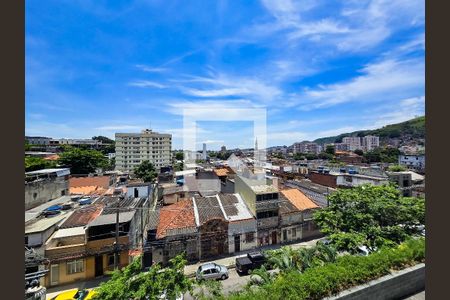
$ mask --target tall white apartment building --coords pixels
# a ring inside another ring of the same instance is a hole
[[[317,144],[318,143],[306,142],[302,142],[298,143],[294,143],[293,146],[293,152],[296,153],[301,153],[318,154],[323,150],[321,145]]]
[[[133,171],[134,167],[146,160],[150,161],[158,170],[162,167],[170,165],[171,161],[172,135],[170,134],[161,134],[145,128],[141,133],[115,133],[115,143],[116,159],[115,157],[116,170],[126,172]]]
[[[358,150],[356,149],[361,149],[362,151],[361,138],[359,137],[345,137],[342,139],[342,143],[346,144],[348,146],[348,150],[351,151]]]
[[[362,141],[362,146],[364,151],[371,151],[376,148],[379,147],[379,138],[378,136],[374,136],[368,135],[369,136],[365,136],[361,139]]]

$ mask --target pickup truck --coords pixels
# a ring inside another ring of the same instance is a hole
[[[248,274],[249,271],[252,270],[259,268],[266,262],[266,258],[262,253],[258,251],[259,252],[252,252],[247,254],[247,256],[241,257],[236,258],[235,267],[236,265],[236,271],[239,273],[244,274]]]

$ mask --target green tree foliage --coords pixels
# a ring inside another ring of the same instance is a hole
[[[392,165],[388,167],[388,171],[395,172],[400,172],[405,171],[408,169],[405,166],[401,165]]]
[[[380,162],[390,163],[394,163],[398,162],[398,155],[400,155],[400,151],[398,149],[394,148],[376,148],[378,149],[364,153],[363,157],[364,157],[365,161],[369,163]]]
[[[117,270],[113,272],[111,279],[106,282],[101,283],[93,299],[110,300],[127,300],[161,299],[161,296],[165,295],[166,299],[174,299],[178,296],[192,290],[192,281],[187,278],[184,274],[184,268],[186,261],[181,254],[169,261],[169,266],[163,269],[157,264],[152,266],[148,272],[142,272],[141,259],[137,258],[130,264],[121,270]]]
[[[318,154],[317,158],[327,160],[332,160],[334,157],[334,155],[326,152],[322,152]]]
[[[146,160],[134,168],[134,175],[138,178],[142,179],[145,182],[154,182],[157,176],[157,173],[153,165],[150,161]]]
[[[295,161],[296,160],[304,160],[306,158],[306,154],[300,153],[295,153],[293,157]]]
[[[329,154],[334,155],[335,153],[335,147],[332,145],[327,145],[326,148],[325,152]]]
[[[212,280],[203,280],[201,281],[196,283],[194,292],[193,293],[194,299],[200,300],[217,299],[225,299],[224,295],[222,291],[222,284],[220,281]]]
[[[394,185],[377,186],[369,185],[363,185],[350,189],[340,189],[328,196],[329,206],[318,211],[314,215],[314,220],[319,226],[322,233],[327,234],[338,250],[348,251],[352,253],[356,252],[357,246],[364,245],[371,249],[379,248],[385,245],[397,244],[403,241],[408,237],[419,232],[418,226],[425,224],[425,200],[420,198],[402,197]]]
[[[37,157],[25,157],[25,171],[27,172],[32,171],[49,168],[53,168],[57,166],[55,161],[44,160],[43,158]]]
[[[107,137],[103,136],[96,136],[92,137],[92,141],[93,140],[101,141],[104,144],[114,144],[115,141]]]
[[[179,152],[175,153],[175,159],[178,160],[183,160],[184,158],[184,153],[182,152]]]
[[[108,161],[100,151],[92,150],[86,150],[72,147],[64,147],[65,151],[61,153],[58,162],[61,166],[69,167],[72,174],[86,174],[94,172],[98,168],[106,168],[108,165]]]
[[[393,270],[399,270],[425,261],[425,241],[422,237],[418,239],[410,239],[400,245],[389,248],[384,248],[368,256],[363,256],[345,255],[337,258],[334,263],[328,263],[308,269],[302,273],[295,270],[291,270],[287,272],[281,273],[274,279],[256,288],[251,289],[247,288],[240,292],[233,293],[226,299],[235,300],[266,299],[278,300],[293,299],[305,300],[303,299],[322,299],[336,294],[341,291],[383,276],[388,274]]]
[[[362,151],[364,150],[358,149],[354,150],[353,152],[358,155],[363,156],[364,152]]]

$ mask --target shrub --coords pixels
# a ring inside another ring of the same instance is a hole
[[[393,270],[401,269],[425,261],[425,241],[423,237],[417,239],[411,239],[399,245],[392,248],[384,248],[367,256],[361,256],[345,255],[337,259],[335,263],[329,263],[322,266],[310,268],[302,273],[292,270],[281,274],[272,282],[255,289],[248,289],[244,291],[231,294],[228,299],[238,300],[255,299],[281,299],[285,300],[290,299],[319,299],[336,294],[341,291],[356,285],[364,283],[388,274]]]

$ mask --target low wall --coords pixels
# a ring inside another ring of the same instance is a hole
[[[358,286],[344,291],[335,296],[326,298],[326,300],[348,300],[359,299],[357,300],[366,299],[399,299],[416,293],[425,289],[425,265],[424,263],[390,274],[369,282],[369,283]]]

